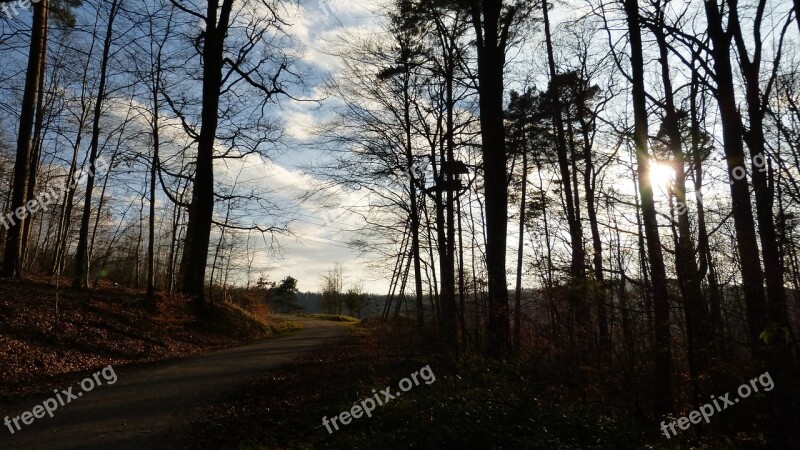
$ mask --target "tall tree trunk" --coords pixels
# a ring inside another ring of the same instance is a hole
[[[654,311],[653,305],[652,286],[646,248],[644,226],[642,219],[640,198],[639,191],[638,174],[635,167],[631,167],[634,191],[635,209],[637,212],[636,216],[637,232],[637,243],[639,266],[639,272],[642,276],[640,293],[643,298],[644,308],[645,312],[647,340],[649,345],[654,349],[656,344],[654,336],[655,326],[653,318]]]
[[[172,220],[172,224],[170,238],[170,250],[168,260],[168,293],[171,294],[174,292],[176,285],[176,276],[177,256],[181,238],[181,228],[180,223],[183,213],[183,209],[179,204],[175,204],[173,209]],[[181,194],[179,198],[182,202],[185,194]]]
[[[752,58],[748,53],[748,46],[745,42],[735,3],[731,5],[730,19],[732,23],[732,33],[738,49],[737,59],[744,79],[749,127],[744,133],[744,140],[750,153],[752,181],[755,195],[756,215],[764,265],[764,274],[766,283],[767,315],[770,322],[781,327],[788,327],[788,315],[784,282],[784,264],[781,255],[773,213],[773,201],[775,197],[774,182],[767,172],[768,157],[765,153],[764,119],[767,108],[766,98],[762,100],[761,84],[762,80],[762,46],[761,29],[766,0],[758,0],[753,26]],[[783,337],[776,334],[773,338],[775,342],[783,341]]]
[[[427,236],[428,248],[427,247],[430,263],[429,265],[431,274],[430,279],[430,298],[432,305],[432,314],[434,317],[434,322],[438,327],[441,322],[440,318],[441,314],[440,303],[438,294],[439,288],[434,255],[434,242],[432,230],[433,226],[428,213],[428,209],[426,205],[425,197],[422,197],[423,203],[421,207],[425,220],[425,228]]]
[[[541,206],[543,228],[544,228],[546,268],[545,286],[549,296],[551,295],[554,285],[554,268],[552,262],[552,252],[550,228],[547,211],[547,192],[544,186],[542,163],[538,153],[534,152],[533,156],[538,176],[538,183],[539,199]]]
[[[218,124],[220,90],[222,83],[224,41],[228,30],[233,0],[223,0],[218,20],[219,0],[208,0],[205,33],[203,48],[203,68],[201,129],[198,143],[195,174],[181,266],[181,292],[200,300],[204,299],[204,285],[214,205],[214,175],[213,170],[214,146]]]
[[[794,0],[794,11],[795,17],[798,27],[798,31],[800,31],[800,0]]]
[[[35,125],[34,126],[32,152],[30,156],[29,169],[26,193],[26,199],[33,199],[36,193],[37,177],[44,136],[45,94],[44,96],[46,76],[46,48],[48,36],[49,24],[49,14],[46,14],[44,19],[43,32],[43,39],[45,43],[45,51],[42,52],[40,59],[40,69],[39,84],[37,88],[37,101]],[[23,228],[20,246],[21,258],[20,265],[24,268],[30,231],[33,218],[31,217],[23,222]]]
[[[215,249],[214,255],[212,259],[211,273],[209,279],[209,300],[212,305],[214,302],[214,277],[217,267],[217,262],[220,258],[220,254],[223,253],[223,247],[226,229],[223,225],[220,230],[220,236]],[[224,225],[227,225],[230,219],[230,215],[232,210],[232,202],[230,199],[227,205]]]
[[[459,316],[462,329],[464,334],[462,337],[463,346],[466,350],[468,339],[466,316],[466,299],[464,265],[464,257],[463,236],[462,219],[461,198],[456,198],[456,211],[458,234],[458,287],[460,312]],[[475,349],[477,349],[477,345],[473,337],[472,342]],[[476,328],[475,333],[479,332]]]
[[[699,73],[694,65],[697,54],[694,54],[692,62],[692,72],[690,88],[690,125],[694,190],[697,198],[698,252],[699,265],[697,277],[707,277],[708,283],[709,307],[709,328],[708,333],[715,344],[719,343],[718,336],[722,326],[721,307],[721,294],[710,247],[705,215],[705,208],[702,198],[703,176],[700,121],[699,117],[698,96],[703,95],[699,90],[700,86]],[[719,351],[719,346],[715,345]]]
[[[442,156],[442,171],[441,178],[445,186],[444,193],[445,201],[444,205],[445,219],[445,235],[444,242],[439,243],[444,250],[441,257],[441,293],[440,300],[442,311],[443,335],[446,342],[450,343],[452,348],[457,348],[457,312],[455,296],[455,231],[454,198],[455,194],[454,153],[455,146],[454,137],[454,110],[455,106],[453,98],[453,56],[448,54],[445,69],[445,98],[446,120],[445,136],[446,150]]]
[[[42,72],[42,61],[46,53],[46,36],[47,16],[49,11],[48,0],[43,0],[33,5],[33,16],[31,40],[26,73],[26,80],[23,94],[17,145],[17,151],[14,168],[14,180],[11,198],[11,210],[15,215],[8,218],[9,225],[5,244],[3,266],[3,272],[4,276],[22,278],[22,241],[23,221],[27,214],[26,205],[26,197],[32,146],[32,135],[37,102],[37,95],[40,83],[40,77],[45,76]]]
[[[151,128],[152,126],[153,153],[150,170],[149,217],[147,272],[147,286],[146,295],[150,297],[154,296],[155,286],[155,221],[156,181],[157,172],[160,168],[159,154],[160,150],[160,132],[159,123],[160,107],[158,95],[161,83],[161,62],[163,43],[158,49],[154,71],[152,91],[153,110]]]
[[[731,36],[723,30],[721,14],[716,0],[707,0],[705,4],[709,36],[713,46],[711,53],[713,60],[717,85],[716,96],[719,107],[722,129],[723,145],[729,173],[733,215],[738,254],[742,267],[742,279],[747,315],[749,342],[755,354],[761,354],[759,336],[766,326],[766,299],[763,285],[764,276],[759,259],[754,256],[759,254],[747,180],[734,177],[734,168],[744,167],[745,161],[742,124],[736,100],[730,52]]]
[[[737,50],[736,57],[744,80],[749,128],[740,127],[744,132],[744,140],[750,153],[750,165],[755,196],[756,216],[764,266],[764,278],[766,282],[766,316],[768,323],[766,329],[767,337],[764,341],[769,351],[766,355],[768,368],[775,378],[778,388],[775,396],[771,397],[774,417],[784,437],[783,445],[787,448],[797,448],[800,441],[800,432],[797,428],[797,421],[790,418],[800,404],[800,396],[787,386],[797,380],[797,361],[792,358],[789,349],[789,325],[784,278],[785,267],[773,215],[773,204],[775,196],[775,182],[769,159],[765,152],[764,118],[768,107],[769,88],[762,94],[762,41],[761,28],[768,1],[758,0],[752,26],[753,43],[746,43],[740,22],[738,6],[734,0],[729,3],[729,17],[728,34],[733,37]],[[777,71],[777,67],[772,73],[769,83],[776,81]],[[776,66],[780,58],[779,54],[775,60]],[[752,47],[752,57],[748,52]]]
[[[585,257],[577,191],[574,170],[570,171],[570,153],[573,153],[567,143],[565,125],[562,117],[563,109],[561,99],[561,83],[556,70],[549,17],[549,5],[547,0],[543,0],[542,5],[550,84],[550,96],[553,124],[556,134],[556,150],[567,221],[569,229],[571,250],[570,275],[572,279],[572,284],[567,292],[572,314],[570,325],[570,329],[575,331],[571,338],[575,337],[576,367],[581,367],[585,365],[590,344],[589,334],[590,320],[585,301],[585,290],[586,286],[584,264]],[[574,166],[574,157],[572,162]]]
[[[480,349],[481,341],[480,326],[482,317],[479,305],[480,293],[477,280],[477,267],[478,259],[476,253],[476,248],[478,248],[477,235],[475,220],[474,207],[468,208],[469,216],[471,242],[470,249],[470,255],[472,278],[471,283],[473,294],[475,341],[475,346]],[[470,203],[472,203],[472,190],[469,190],[469,197]],[[476,188],[476,196],[478,196]]]
[[[629,298],[626,285],[625,269],[620,230],[617,224],[616,218],[609,214],[614,219],[614,225],[616,249],[616,264],[619,275],[618,289],[620,316],[623,339],[623,346],[625,358],[625,364],[629,369],[634,364],[635,344],[632,327],[632,323],[629,305]]]
[[[506,264],[507,219],[508,208],[505,127],[503,105],[505,54],[508,36],[508,27],[513,17],[502,17],[503,5],[501,0],[473,0],[473,20],[477,37],[480,120],[481,128],[486,218],[486,250],[489,304],[487,326],[488,350],[489,356],[500,357],[507,353],[511,345]]]
[[[517,351],[520,349],[521,329],[521,314],[522,278],[524,243],[524,237],[526,213],[526,203],[528,168],[528,152],[526,140],[523,137],[522,156],[522,168],[521,191],[518,233],[519,233],[516,270],[515,305],[513,346]]]
[[[80,98],[81,113],[77,124],[75,140],[72,147],[73,151],[69,169],[65,183],[65,189],[59,214],[55,248],[51,270],[51,275],[56,275],[63,272],[66,262],[67,241],[72,221],[72,214],[76,188],[71,182],[77,171],[78,159],[80,149],[84,134],[84,129],[91,113],[91,109],[87,91],[89,87],[88,77],[98,33],[98,19],[93,28],[90,48],[86,55],[86,59],[82,69],[81,93]]]
[[[431,147],[431,155],[432,161],[439,161],[438,167],[433,167],[433,177],[435,181],[435,194],[434,201],[435,213],[436,251],[438,256],[439,274],[438,284],[439,332],[445,342],[453,348],[456,337],[455,323],[448,320],[456,318],[448,311],[444,311],[450,307],[449,299],[452,295],[448,282],[447,255],[446,208],[444,191],[446,180],[444,173],[446,166],[445,140],[443,139],[438,143],[439,149],[437,153],[436,144]]]
[[[409,213],[411,240],[411,247],[414,269],[416,322],[419,329],[424,328],[424,312],[422,278],[419,235],[420,231],[420,222],[416,175],[414,171],[414,162],[412,134],[410,86],[410,65],[405,61],[404,84],[404,121],[406,164],[409,180],[410,209]]]
[[[570,274],[577,282],[582,282],[584,275],[584,261],[581,225],[576,211],[577,207],[573,193],[573,189],[565,130],[562,117],[562,107],[560,95],[561,89],[557,76],[549,17],[549,5],[547,0],[543,0],[542,5],[549,73],[551,88],[552,117],[556,135],[556,143],[559,171],[561,180],[572,249],[571,257]],[[573,296],[573,301],[580,301],[580,295],[576,292]],[[576,312],[580,309],[575,304]]]
[[[151,163],[150,177],[149,208],[148,229],[147,272],[147,286],[146,295],[152,297],[155,289],[155,213],[156,191],[156,173],[159,167],[159,145],[160,147],[158,124],[158,104],[157,93],[154,93],[154,104],[155,106],[153,116],[153,157]]]
[[[635,147],[642,215],[652,282],[655,328],[654,369],[654,410],[659,416],[671,410],[673,400],[671,380],[671,338],[668,295],[665,268],[660,239],[652,187],[649,177],[648,124],[645,88],[642,42],[638,4],[636,0],[624,0],[630,42],[632,83],[632,96],[634,116],[634,129],[633,142]]]
[[[607,287],[603,270],[602,242],[597,217],[595,193],[596,176],[592,154],[592,142],[590,138],[590,125],[584,118],[580,117],[584,151],[583,157],[585,164],[583,177],[587,215],[590,226],[593,252],[592,263],[594,277],[597,283],[595,299],[598,319],[598,335],[600,354],[604,360],[608,360],[611,354],[611,346],[609,330],[607,304]]]
[[[142,195],[141,200],[139,223],[139,231],[137,241],[135,248],[135,269],[134,288],[139,289],[140,285],[141,265],[141,249],[143,234],[143,226],[144,219],[143,215],[144,213],[145,195]]]
[[[675,268],[683,298],[686,323],[689,371],[692,383],[693,405],[699,408],[699,395],[698,380],[706,371],[710,355],[708,345],[712,343],[708,315],[708,310],[702,290],[702,279],[699,275],[694,245],[692,241],[688,207],[686,196],[686,180],[685,165],[679,115],[676,109],[670,74],[668,47],[663,28],[663,11],[659,9],[656,13],[660,19],[653,28],[659,50],[662,83],[664,88],[664,108],[665,116],[663,124],[668,140],[668,145],[672,153],[675,178],[673,192],[679,206],[677,214],[678,232],[675,260]],[[657,7],[661,8],[660,2]]]
[[[75,269],[72,284],[74,288],[85,288],[88,284],[89,258],[89,231],[92,203],[92,196],[96,171],[100,132],[100,123],[103,104],[106,93],[108,63],[113,35],[113,26],[118,10],[120,0],[112,0],[106,32],[101,63],[100,79],[97,98],[94,110],[92,137],[89,152],[89,168],[87,176],[85,197],[75,261]]]

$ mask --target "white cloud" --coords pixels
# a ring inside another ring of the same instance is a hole
[[[288,168],[274,161],[264,161],[259,155],[249,155],[245,158],[231,160],[216,166],[215,175],[227,185],[238,179],[238,185],[250,184],[269,192],[269,201],[279,206],[280,210],[266,214],[256,211],[248,211],[248,219],[255,219],[261,215],[273,214],[281,223],[288,223],[291,234],[270,236],[266,245],[260,237],[251,275],[254,280],[263,270],[273,282],[290,275],[298,279],[302,290],[318,290],[321,275],[329,270],[338,262],[342,263],[348,283],[363,279],[367,289],[380,294],[386,287],[382,277],[375,273],[368,273],[363,262],[357,258],[357,252],[349,247],[348,242],[358,236],[363,223],[361,218],[351,213],[352,208],[366,208],[368,201],[363,193],[338,188],[334,189],[328,188],[319,180],[302,170]],[[300,203],[300,196],[314,189],[321,191],[321,196]],[[274,253],[270,247],[273,238],[279,251]],[[246,274],[240,273],[238,282],[245,283]],[[242,254],[242,264],[245,258]]]
[[[284,116],[285,124],[285,130],[288,135],[293,138],[302,141],[306,141],[313,137],[313,131],[317,124],[317,120],[314,115],[308,112],[294,111],[288,113]]]
[[[304,61],[313,66],[319,71],[326,73],[334,71],[338,64],[337,53],[342,50],[342,44],[351,40],[347,38],[363,32],[373,33],[379,30],[379,25],[384,19],[385,1],[376,2],[364,0],[302,0],[297,9],[295,16],[290,18],[292,35],[306,50]]]

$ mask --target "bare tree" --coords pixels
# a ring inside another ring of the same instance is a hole
[[[486,245],[489,306],[487,327],[488,353],[496,358],[507,353],[511,346],[510,322],[506,268],[507,217],[508,211],[508,181],[503,100],[506,53],[513,26],[519,21],[523,7],[522,3],[507,4],[501,0],[472,1],[472,14],[476,37],[480,102],[484,182],[484,194],[486,201],[486,224],[487,240]]]
[[[635,146],[639,191],[648,259],[651,274],[654,310],[655,334],[654,363],[653,369],[654,377],[654,407],[657,415],[661,415],[671,410],[673,399],[671,376],[672,372],[671,353],[671,338],[669,308],[665,266],[663,257],[651,182],[649,172],[651,163],[648,148],[648,126],[641,27],[638,3],[634,0],[625,0],[624,5],[630,42],[632,81],[632,97],[634,113],[634,128],[633,141]]]
[[[14,181],[10,207],[17,220],[11,219],[7,234],[4,254],[3,271],[6,276],[20,278],[22,274],[22,240],[23,222],[27,215],[26,196],[28,189],[30,167],[31,163],[32,137],[38,95],[44,60],[46,54],[47,24],[49,11],[48,0],[42,0],[33,6],[34,13],[25,86],[22,102],[16,157],[14,169]]]
[[[195,43],[202,62],[202,92],[199,133],[187,125],[187,130],[197,142],[197,155],[195,161],[191,202],[188,207],[188,219],[180,268],[181,278],[181,292],[200,300],[204,298],[205,278],[214,208],[214,160],[221,155],[215,155],[215,144],[220,123],[220,100],[223,93],[229,93],[230,89],[224,86],[241,82],[253,88],[262,98],[262,106],[279,94],[287,94],[279,80],[288,67],[288,58],[283,57],[272,75],[266,75],[262,67],[267,61],[258,57],[256,61],[251,61],[254,52],[261,51],[267,30],[278,31],[286,23],[277,15],[281,4],[266,0],[257,0],[256,4],[263,6],[264,17],[254,16],[245,27],[247,37],[234,58],[227,56],[226,43],[231,33],[232,20],[238,13],[234,8],[234,0],[207,0],[204,14],[195,11],[183,4],[182,0],[171,0],[176,8],[204,23],[204,28]]]
[[[94,110],[92,134],[89,150],[88,166],[85,197],[78,242],[75,259],[75,267],[72,284],[76,288],[84,288],[88,286],[89,256],[89,227],[92,208],[92,195],[94,188],[94,183],[97,167],[98,151],[100,136],[100,123],[103,105],[106,95],[107,77],[109,61],[114,33],[114,23],[120,8],[121,0],[112,0],[107,20],[107,25],[102,54],[98,92]]]

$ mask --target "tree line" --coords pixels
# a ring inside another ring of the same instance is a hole
[[[727,378],[724,368],[743,360],[779,374],[785,389],[773,405],[775,417],[785,436],[791,435],[797,383],[798,207],[797,71],[798,17],[790,5],[773,2],[689,2],[678,7],[666,1],[585,2],[575,12],[549,2],[404,0],[395,2],[382,35],[354,34],[340,41],[340,75],[328,81],[328,93],[337,100],[336,117],[321,127],[319,144],[330,147],[331,160],[317,169],[333,185],[369,190],[373,195],[365,232],[387,243],[375,260],[393,274],[383,319],[410,318],[421,328],[432,327],[454,352],[480,352],[498,358],[524,354],[549,354],[585,400],[597,372],[630,388],[622,397],[656,417],[676,410],[677,405],[699,405],[702,394]]]

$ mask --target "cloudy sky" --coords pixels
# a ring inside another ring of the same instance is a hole
[[[385,293],[390,275],[374,269],[348,245],[351,240],[363,237],[363,218],[348,211],[367,208],[368,200],[363,192],[351,192],[341,188],[335,191],[325,190],[329,195],[323,200],[300,201],[309,190],[319,189],[321,181],[310,167],[323,163],[326,154],[316,140],[315,128],[330,118],[335,99],[301,102],[284,99],[269,109],[284,125],[284,136],[267,161],[256,155],[219,162],[215,167],[215,178],[223,185],[269,193],[264,206],[233,212],[239,225],[289,225],[290,234],[267,236],[252,234],[247,247],[256,250],[251,279],[264,272],[272,282],[290,275],[299,280],[301,290],[318,290],[321,276],[337,263],[342,263],[347,285],[361,281],[368,292]],[[306,89],[296,95],[312,101],[325,98],[320,86],[329,77],[337,77],[340,61],[336,54],[344,52],[360,36],[376,37],[383,33],[383,25],[390,0],[300,0],[299,4],[288,6],[282,17],[289,23],[286,29],[295,41],[302,56],[301,69]],[[111,103],[110,120],[126,121],[132,109],[146,112],[147,106],[127,97],[116,97]],[[123,195],[128,201],[121,202],[113,223],[107,225],[114,227],[127,220],[125,207],[140,198],[141,179],[131,179],[131,184]],[[176,152],[188,143],[178,120],[165,116],[160,120],[171,130]],[[531,61],[523,53],[535,50],[535,46],[525,47],[511,55],[509,84],[527,84],[529,80],[519,81],[515,79],[513,66],[515,61]],[[236,271],[231,282],[246,283],[247,272]],[[93,11],[88,6],[80,11],[87,16],[86,23],[93,23]],[[20,71],[24,66],[24,52],[19,50],[17,65]],[[138,126],[143,132],[149,126],[145,114]],[[20,23],[29,24],[29,11],[20,16]],[[224,214],[225,204],[217,204],[217,214]],[[161,195],[159,201],[162,207],[169,201]],[[218,240],[216,229],[212,244]],[[240,259],[246,259],[243,251]]]
[[[298,278],[300,290],[318,290],[321,275],[334,267],[337,262],[342,264],[346,278],[345,285],[362,281],[366,290],[375,293],[384,293],[388,284],[385,274],[369,269],[366,264],[348,244],[357,234],[363,220],[348,211],[365,205],[364,193],[339,191],[324,201],[297,201],[304,193],[320,184],[309,168],[324,158],[324,152],[314,145],[314,128],[330,115],[329,102],[318,103],[285,101],[281,103],[280,113],[288,140],[287,148],[279,150],[268,165],[255,156],[244,160],[241,167],[235,167],[225,176],[234,177],[244,168],[240,178],[246,180],[258,180],[279,198],[275,202],[292,205],[289,212],[292,236],[275,236],[276,252],[260,252],[253,266],[262,269],[273,282],[289,275]],[[382,18],[379,2],[360,0],[302,0],[289,19],[291,33],[304,50],[304,63],[310,67],[311,76],[305,80],[308,84],[308,98],[323,98],[318,88],[327,76],[337,77],[338,59],[335,55],[342,43],[355,34],[380,32]]]

